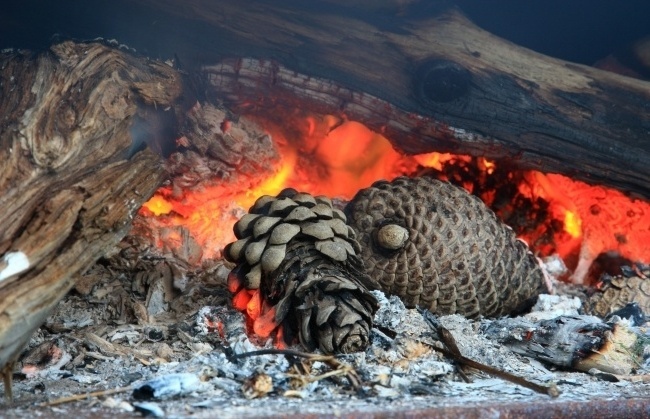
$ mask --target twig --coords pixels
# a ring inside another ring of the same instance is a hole
[[[443,343],[454,356],[458,357],[462,355],[457,345],[453,336],[447,329],[440,327],[439,330]],[[462,379],[467,383],[471,383],[472,381],[467,375],[463,365],[457,365],[457,370]]]
[[[479,370],[500,378],[525,387],[542,394],[547,394],[552,397],[558,397],[560,393],[555,384],[547,386],[540,385],[527,380],[524,378],[481,363],[466,357],[461,354],[447,349],[437,347],[433,345],[428,345],[435,350],[449,357],[462,364]],[[438,327],[439,333],[448,339],[451,334],[447,329],[439,325]]]
[[[4,385],[5,397],[7,404],[11,404],[13,401],[13,387],[12,389],[13,381],[13,370],[15,362],[16,361],[12,361],[7,363],[5,366],[0,369],[0,376],[2,376]]]
[[[312,381],[317,381],[321,379],[334,376],[345,375],[349,383],[355,390],[359,390],[361,383],[356,371],[352,366],[345,364],[332,355],[324,355],[308,353],[289,349],[265,349],[261,350],[232,355],[231,359],[235,360],[252,356],[271,355],[279,355],[301,357],[313,361],[319,361],[324,363],[334,370],[312,378]]]
[[[460,355],[456,355],[445,349],[423,342],[435,350],[465,365],[482,371],[497,377],[525,387],[542,394],[546,394],[552,397],[558,397],[560,393],[556,385],[554,384],[547,386],[540,385],[527,380],[522,377],[506,372],[478,362]]]
[[[542,394],[546,394],[552,397],[558,397],[560,393],[556,385],[553,383],[548,386],[540,385],[527,380],[524,378],[498,369],[478,362],[464,356],[460,352],[451,333],[445,328],[433,317],[431,313],[422,309],[418,309],[425,321],[438,335],[443,344],[454,349],[447,349],[441,348],[426,342],[421,342],[426,345],[448,357],[449,357],[462,364],[479,370],[505,380],[525,387]]]
[[[133,389],[130,387],[115,388],[117,389],[102,390],[89,393],[80,394],[64,397],[50,401],[42,403],[37,406],[44,407],[53,406],[76,401],[83,400],[87,398],[105,396],[114,394],[123,393]]]

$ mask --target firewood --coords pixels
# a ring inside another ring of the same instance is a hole
[[[280,119],[295,109],[340,115],[363,123],[386,136],[398,150],[411,154],[438,151],[484,156],[494,160],[508,160],[524,168],[565,174],[590,183],[601,183],[650,198],[650,148],[647,138],[648,123],[646,106],[650,98],[650,82],[635,79],[542,55],[499,38],[475,26],[456,9],[429,16],[394,16],[388,26],[368,13],[348,14],[349,10],[332,7],[325,12],[317,10],[313,2],[291,1],[257,1],[249,4],[225,1],[190,0],[181,6],[173,0],[137,0],[141,4],[180,20],[201,21],[218,42],[205,43],[198,66],[203,64],[208,93],[245,113],[274,114]]]
[[[0,213],[4,214],[3,227],[0,232],[0,362],[6,385],[10,383],[13,362],[33,332],[44,320],[59,300],[75,284],[75,278],[111,249],[128,231],[133,215],[160,185],[164,174],[160,155],[145,146],[159,133],[154,125],[175,112],[163,110],[174,104],[182,89],[180,76],[168,65],[136,57],[98,43],[84,44],[64,42],[38,55],[22,51],[4,52],[0,57],[0,159]],[[11,395],[10,388],[5,388],[5,395]]]
[[[645,274],[641,272],[636,272],[629,275],[618,275],[613,277],[607,276],[599,283],[599,287],[591,293],[585,302],[586,306],[585,308],[588,312],[601,317],[605,317],[631,303],[637,303],[641,312],[648,316],[650,313],[650,278]],[[650,267],[645,271],[650,274]]]

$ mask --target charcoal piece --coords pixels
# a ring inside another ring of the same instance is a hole
[[[415,178],[400,177],[392,182],[380,181],[360,191],[345,208],[349,225],[355,230],[368,275],[378,281],[383,291],[401,297],[407,307],[421,306],[441,315],[457,313],[469,317],[506,315],[526,310],[545,289],[544,277],[537,261],[523,242],[517,240],[512,230],[503,224],[484,203],[464,190],[448,183],[425,177]]]
[[[259,317],[253,319],[253,330],[262,337],[268,336],[281,326],[284,336],[297,336],[302,345],[310,351],[317,348],[326,353],[347,353],[365,350],[369,343],[373,317],[378,303],[369,291],[377,286],[367,275],[357,252],[359,247],[353,232],[345,223],[345,216],[341,211],[333,208],[330,200],[324,197],[315,197],[286,188],[276,197],[263,196],[250,208],[255,217],[248,214],[235,224],[235,231],[242,234],[239,240],[228,245],[223,254],[237,266],[231,272],[239,283],[234,289],[237,293],[243,287],[249,290],[259,289],[262,301]]]
[[[619,309],[614,311],[605,318],[605,321],[612,321],[616,317],[630,320],[632,324],[637,326],[642,325],[646,322],[646,316],[637,302],[632,302],[627,304],[623,307]]]
[[[509,347],[513,352],[564,368],[571,368],[588,373],[594,369],[611,374],[628,375],[640,365],[643,355],[642,337],[633,329],[622,323],[606,323],[593,316],[579,315],[581,316],[561,316],[537,322],[532,321],[523,317],[498,319],[483,325],[480,330],[485,336]]]

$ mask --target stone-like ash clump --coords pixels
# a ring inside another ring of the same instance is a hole
[[[362,250],[361,255],[369,276],[380,283],[380,287],[387,293],[400,296],[408,308],[419,305],[441,315],[458,313],[469,317],[506,315],[526,309],[545,288],[543,273],[535,258],[524,243],[516,239],[512,230],[500,221],[484,203],[461,188],[426,177],[414,178],[401,177],[392,182],[380,181],[359,192],[346,208],[349,223],[356,232]]]
[[[256,334],[263,337],[268,336],[280,327],[285,338],[297,334],[302,345],[309,350],[319,348],[326,353],[363,351],[369,343],[370,330],[377,303],[368,290],[374,283],[365,274],[354,232],[347,224],[343,212],[333,207],[330,199],[320,196],[316,197],[290,189],[286,189],[276,197],[262,196],[235,225],[234,232],[238,240],[228,245],[224,252],[227,259],[237,264],[229,278],[229,287],[235,294],[235,305],[248,295],[250,299],[244,306],[254,322],[253,327]]]

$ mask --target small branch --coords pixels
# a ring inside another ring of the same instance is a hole
[[[41,407],[45,407],[54,406],[66,403],[82,400],[89,398],[99,397],[104,396],[122,393],[132,390],[132,388],[130,387],[115,388],[117,389],[102,390],[89,393],[80,394],[64,397],[47,402],[42,403],[37,406]]]
[[[437,332],[438,336],[447,349],[435,346],[426,342],[422,342],[433,349],[463,365],[468,366],[505,380],[527,388],[539,393],[548,395],[552,397],[558,397],[560,393],[555,383],[548,386],[540,385],[527,380],[524,378],[495,368],[478,362],[464,356],[460,352],[457,346],[454,338],[450,331],[445,328],[431,317],[431,313],[425,310],[419,310],[428,325]]]
[[[560,393],[556,385],[554,384],[547,386],[540,385],[527,380],[522,377],[512,374],[478,362],[460,355],[456,355],[448,350],[423,342],[435,350],[451,358],[460,363],[487,373],[494,376],[530,389],[539,393],[548,395],[552,397],[558,397]]]

